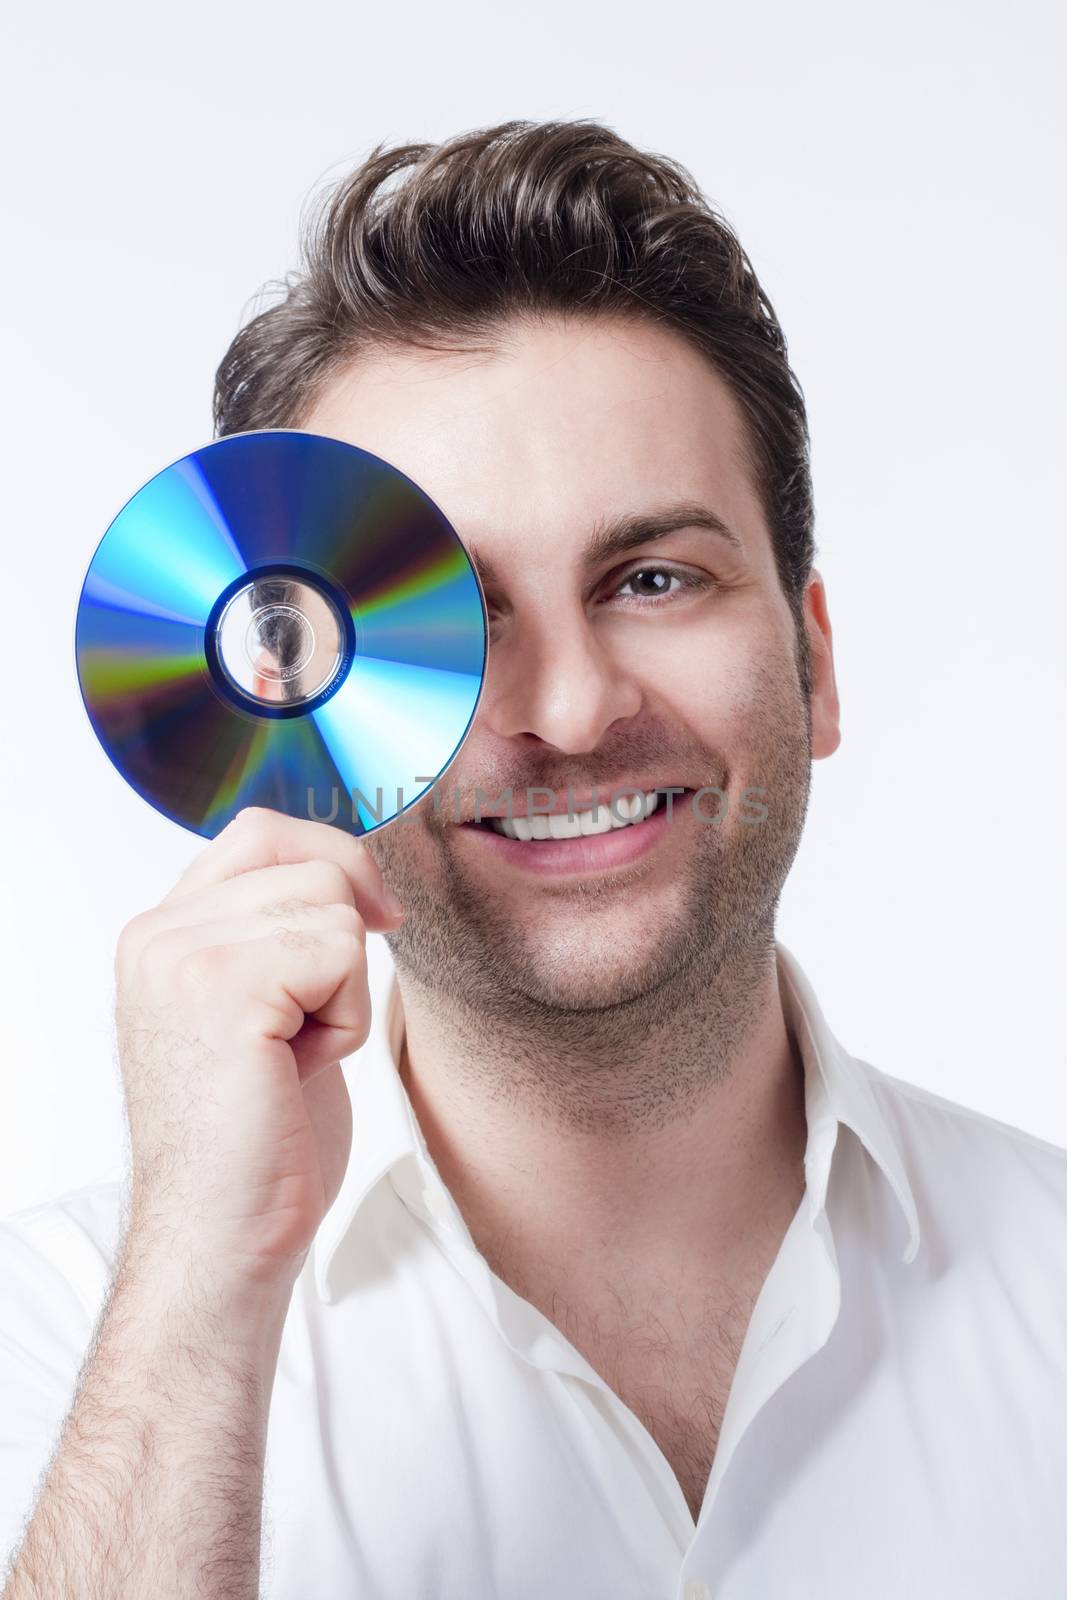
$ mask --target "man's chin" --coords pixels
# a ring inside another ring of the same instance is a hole
[[[485,882],[446,850],[442,860],[414,861],[415,851],[400,852],[394,840],[376,841],[380,867],[408,907],[408,920],[387,938],[396,961],[414,980],[438,992],[445,1003],[452,1000],[505,1022],[523,1012],[565,1013],[604,1012],[655,992],[686,964],[692,937],[692,890],[676,875],[665,881],[622,882],[609,875],[547,886],[544,891],[518,893],[498,880]]]
[[[591,938],[579,949],[554,945],[542,948],[526,943],[523,960],[515,960],[514,947],[505,958],[498,952],[492,959],[491,985],[502,999],[512,996],[549,1011],[574,1013],[602,1011],[634,1002],[655,991],[666,977],[662,961],[649,961],[646,949],[641,960],[617,944],[610,955]]]

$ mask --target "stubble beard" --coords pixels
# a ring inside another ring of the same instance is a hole
[[[737,1044],[748,1024],[745,1000],[773,965],[774,923],[779,896],[798,846],[807,807],[811,772],[811,709],[792,686],[768,678],[760,695],[763,718],[752,783],[760,786],[767,816],[758,822],[740,820],[739,796],[731,793],[725,819],[719,824],[678,817],[694,841],[672,915],[656,928],[641,922],[641,880],[606,873],[559,892],[557,915],[525,925],[457,856],[449,823],[429,816],[369,836],[368,847],[407,908],[404,924],[387,939],[403,988],[410,988],[477,1053],[494,1047],[527,1064],[568,1056],[612,1071],[635,1046],[663,1055],[713,1034],[723,1059]],[[626,909],[631,926],[626,938],[611,938],[611,916],[595,914],[613,901]],[[708,750],[707,770],[725,771]],[[583,916],[596,930],[589,936],[582,927]]]

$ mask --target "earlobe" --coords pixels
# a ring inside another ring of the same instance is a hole
[[[813,569],[804,593],[804,616],[808,634],[811,664],[811,714],[812,758],[821,759],[833,754],[841,742],[840,711],[833,657],[832,634],[824,583],[818,571]]]

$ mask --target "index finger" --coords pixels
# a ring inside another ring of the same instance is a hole
[[[378,866],[361,840],[327,823],[295,817],[263,807],[250,806],[243,808],[190,864],[160,904],[166,904],[202,888],[213,886],[251,870],[266,866],[324,859],[339,865],[352,883],[356,907],[368,927],[380,932],[395,928],[404,912],[400,901],[386,886]]]

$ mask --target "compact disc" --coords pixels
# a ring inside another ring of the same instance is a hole
[[[177,460],[150,479],[123,507],[100,540],[82,585],[75,626],[75,663],[86,712],[106,753],[127,782],[160,813],[210,839],[243,808],[254,804],[364,834],[392,820],[426,794],[452,762],[472,722],[484,679],[488,635],[483,594],[465,548],[444,514],[413,481],[385,460],[343,441],[300,431],[270,429],[227,436]]]

